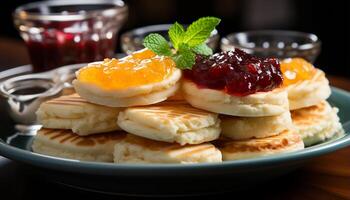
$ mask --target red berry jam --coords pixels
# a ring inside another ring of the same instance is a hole
[[[272,58],[266,58],[262,59],[246,53],[241,50],[236,48],[235,50],[226,52],[220,52],[209,57],[205,57],[198,55],[192,70],[185,70],[184,72],[185,78],[191,80],[200,87],[209,88],[211,89],[222,90],[231,95],[238,96],[244,96],[258,92],[263,92],[270,91],[280,86],[283,81],[283,77],[278,59]]]
[[[25,37],[26,43],[33,67],[35,72],[45,71],[69,64],[91,62],[101,60],[107,57],[113,57],[115,46],[115,36],[112,34],[110,38],[105,37],[106,34],[94,34],[92,26],[94,25],[93,22],[86,23],[89,31],[82,30],[83,22],[77,21],[71,21],[67,22],[49,22],[38,24],[36,25],[44,29],[41,33],[30,37]],[[63,30],[70,30],[73,26],[76,30],[69,32]],[[93,35],[98,36],[94,39]]]

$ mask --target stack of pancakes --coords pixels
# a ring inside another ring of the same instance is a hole
[[[209,142],[218,138],[221,131],[220,126],[220,121],[217,114],[194,108],[185,102],[172,100],[147,106],[120,108],[103,106],[86,101],[77,94],[73,94],[50,100],[42,104],[37,112],[38,121],[44,126],[35,137],[32,147],[34,152],[48,155],[87,161],[98,161],[124,163],[187,163],[210,162],[222,162],[221,152]]]
[[[278,88],[268,92],[260,92],[240,97],[232,96],[220,91],[208,89],[204,89],[193,91],[195,86],[187,85],[185,89],[185,98],[194,106],[220,113],[221,125],[222,130],[220,139],[214,143],[220,150],[224,160],[233,160],[250,158],[295,151],[303,149],[304,145],[302,140],[293,127],[291,116],[289,110],[288,97],[286,91],[281,88]],[[206,100],[200,101],[193,101],[200,95],[206,96]],[[220,106],[225,104],[225,110]],[[208,99],[211,100],[208,104]]]
[[[121,141],[127,135],[122,132],[115,122],[121,109],[103,106],[91,103],[83,99],[77,94],[72,95],[62,96],[48,101],[41,104],[36,114],[39,122],[43,125],[42,129],[38,131],[33,142],[32,149],[36,152],[48,155],[73,159],[89,161],[113,162],[113,153],[115,144]]]
[[[37,112],[38,121],[44,126],[38,132],[34,139],[32,147],[34,152],[52,156],[88,161],[93,161],[123,163],[196,163],[243,159],[296,151],[304,148],[303,138],[306,145],[310,145],[333,136],[342,130],[337,113],[337,109],[330,106],[325,100],[330,94],[328,82],[322,73],[317,75],[314,80],[309,80],[286,87],[282,87],[266,92],[259,92],[245,96],[233,96],[222,91],[197,87],[192,81],[181,79],[181,71],[176,70],[168,78],[160,82],[123,89],[106,89],[77,79],[73,83],[77,93],[50,100],[42,104]]]
[[[136,162],[147,163],[187,163],[210,162],[222,162],[222,157],[220,151],[213,145],[209,142],[218,138],[221,132],[220,125],[220,121],[217,114],[194,108],[182,101],[167,101],[158,104],[138,107],[131,107],[127,108],[118,115],[117,125],[130,134],[115,148],[115,163],[122,163]]]
[[[319,69],[315,68],[315,73],[311,80],[301,80],[293,84],[287,86],[286,89],[288,93],[288,98],[290,103],[290,107],[293,123],[296,130],[303,139],[305,146],[309,146],[326,140],[335,136],[345,134],[337,115],[338,111],[338,108],[332,106],[325,100],[330,96],[331,92],[328,79],[326,77],[324,72]]]

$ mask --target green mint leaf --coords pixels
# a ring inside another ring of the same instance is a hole
[[[196,46],[192,48],[195,53],[197,54],[206,55],[204,56],[209,56],[213,54],[213,50],[204,43],[201,44]]]
[[[219,18],[213,17],[203,17],[192,23],[187,29],[184,35],[183,41],[182,42],[187,44],[191,47],[193,47],[205,42],[208,37],[209,37],[211,33],[220,22],[221,21]]]
[[[172,58],[175,62],[176,63],[176,67],[180,69],[191,69],[192,67],[195,63],[195,54],[192,50],[187,44],[181,43],[179,44],[179,48],[177,52]]]
[[[220,19],[215,17],[204,17],[194,22],[185,30],[183,26],[176,21],[169,29],[168,34],[173,47],[175,48],[176,52],[171,49],[170,45],[166,39],[159,34],[153,33],[149,35],[144,39],[143,44],[145,47],[151,50],[158,55],[167,56],[171,57],[175,62],[177,68],[182,69],[191,69],[195,62],[196,54],[199,54],[207,56],[211,55],[214,52],[204,43],[207,39],[216,26],[220,23]]]
[[[175,22],[169,29],[168,33],[170,40],[172,43],[175,49],[178,49],[180,42],[182,42],[183,35],[185,31],[185,30],[182,25],[177,22]]]
[[[144,38],[143,45],[158,55],[171,56],[172,54],[169,44],[165,38],[159,34],[155,33],[151,33],[153,34],[149,34],[145,39]]]

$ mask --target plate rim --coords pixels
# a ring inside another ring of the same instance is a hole
[[[170,172],[176,170],[177,173],[189,173],[200,174],[201,170],[236,169],[241,169],[245,166],[267,166],[271,164],[283,163],[287,161],[300,161],[309,158],[317,157],[324,154],[332,152],[350,145],[350,132],[338,138],[315,145],[299,151],[263,157],[231,161],[225,161],[221,163],[209,163],[187,164],[126,164],[104,163],[85,161],[81,161],[56,157],[44,155],[21,149],[7,144],[0,138],[0,155],[8,158],[9,159],[39,167],[55,170],[70,172],[74,172],[86,174],[101,175],[109,175],[128,176],[131,174],[136,175],[144,175],[148,172],[150,176],[156,176],[169,175]],[[350,100],[350,93],[344,90],[332,86],[332,92],[345,96]],[[343,124],[350,122],[349,120]],[[157,169],[157,173],[153,172]]]

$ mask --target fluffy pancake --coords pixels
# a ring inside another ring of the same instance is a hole
[[[252,158],[271,155],[296,151],[304,148],[304,144],[301,138],[298,134],[293,131],[285,130],[278,135],[265,138],[253,139],[243,140],[237,141],[225,138],[223,138],[216,142],[217,147],[222,151],[223,161],[243,159]]]
[[[253,117],[270,116],[279,115],[289,110],[287,93],[282,89],[278,88],[272,91],[268,92],[260,92],[253,94],[241,97],[235,96],[230,95],[222,91],[204,88],[198,88],[196,84],[190,81],[186,80],[183,83],[183,88],[184,98],[194,107],[195,107],[217,113],[235,116],[249,117]]]
[[[328,79],[325,77],[325,73],[319,69],[315,69],[316,71],[312,79],[308,80],[302,80],[294,84],[292,84],[286,87],[288,94],[289,104],[290,110],[294,110],[311,106],[317,104],[323,100],[325,100],[330,96],[331,92]]]
[[[63,129],[71,129],[75,133],[82,136],[98,133],[107,132],[120,129],[117,125],[116,122],[120,108],[112,108],[104,106],[93,104],[83,99],[77,94],[72,94],[74,95],[63,96],[50,100],[41,104],[37,112],[36,112],[38,121],[46,128]]]
[[[169,97],[175,94],[179,87],[179,81],[181,77],[181,70],[176,68],[169,77],[164,80],[160,82],[138,86],[129,87],[124,89],[111,89],[107,90],[92,84],[79,81],[78,79],[74,80],[73,83],[75,89],[78,94],[85,99],[90,102],[102,105],[113,107],[124,107],[146,105],[154,104],[165,100]]]
[[[126,134],[122,132],[115,132],[105,133],[94,135],[82,137],[77,135],[73,133],[69,130],[47,129],[40,129],[35,137],[32,146],[33,153],[34,152],[51,156],[87,161],[108,162],[113,162],[113,156],[114,146],[124,138]]]
[[[182,90],[181,89],[177,90],[177,91],[174,95],[169,97],[167,100],[168,101],[185,101],[184,96],[183,98]]]
[[[182,101],[173,101],[171,102],[164,102],[153,106],[135,107],[128,108],[119,114],[118,121],[118,125],[124,130],[135,135],[158,141],[171,142],[175,142],[182,145],[187,144],[197,144],[218,139],[220,132],[220,121],[217,114],[212,113],[194,108]]]
[[[343,134],[343,130],[341,125],[339,121],[339,117],[337,116],[338,108],[332,108],[327,101],[322,101],[322,102],[314,106],[309,107],[291,111],[293,123],[297,131],[300,135],[304,141],[306,147],[326,140],[338,134]]]
[[[213,145],[209,143],[206,143],[194,145],[188,145],[182,146],[178,144],[174,143],[170,143],[155,141],[128,134],[126,138],[115,146],[114,159],[114,163],[192,163],[215,162],[221,162],[222,160],[221,152]]]
[[[280,115],[263,117],[238,117],[223,115],[220,116],[221,121],[222,135],[235,140],[239,140],[255,138],[262,138],[277,135],[281,132],[286,129],[292,129],[293,127],[291,116],[289,111],[288,111]]]

